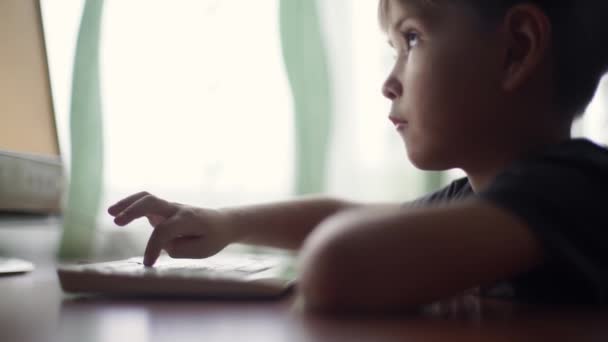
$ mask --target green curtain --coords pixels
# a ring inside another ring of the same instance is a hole
[[[84,7],[77,42],[74,61],[70,121],[71,155],[71,166],[67,205],[64,211],[63,232],[59,253],[59,257],[63,259],[83,258],[89,256],[92,251],[95,231],[103,186],[103,145],[102,112],[99,71],[99,49],[103,0],[86,0]]]
[[[327,157],[329,148],[329,139],[331,122],[332,98],[325,46],[324,46],[316,1],[312,0],[280,0],[280,32],[284,61],[293,96],[295,119],[295,160],[295,194],[319,193],[325,190]]]

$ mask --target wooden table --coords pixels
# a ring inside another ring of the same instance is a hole
[[[214,341],[295,341],[494,341],[608,341],[608,311],[596,312],[585,310],[539,308],[469,296],[428,306],[423,313],[388,317],[331,317],[309,314],[299,310],[293,295],[278,301],[249,301],[116,299],[100,297],[80,297],[64,294],[59,285],[52,256],[57,247],[59,230],[56,222],[41,221],[24,230],[24,223],[5,220],[0,222],[0,251],[6,255],[30,259],[39,266],[33,273],[17,276],[0,276],[0,342],[59,341],[65,342]]]
[[[481,300],[476,297],[467,297],[430,306],[422,314],[384,317],[328,317],[301,312],[294,303],[294,295],[279,301],[252,301],[116,299],[100,297],[78,297],[62,293],[52,265],[43,265],[32,273],[20,276],[0,277],[0,342],[51,341],[94,341],[98,342],[179,341],[608,341],[608,313],[576,310],[537,308],[492,300]]]

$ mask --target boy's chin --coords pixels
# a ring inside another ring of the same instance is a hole
[[[406,144],[406,148],[409,160],[415,167],[421,170],[428,171],[442,171],[450,169],[446,159],[442,158],[442,154],[429,148],[424,148],[419,145],[414,146]]]

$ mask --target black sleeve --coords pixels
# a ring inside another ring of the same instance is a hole
[[[501,207],[524,220],[533,233],[542,244],[546,258],[545,262],[534,270],[507,281],[511,286],[514,298],[530,302],[584,304],[603,305],[607,304],[608,236],[608,208],[606,200],[608,193],[608,173],[600,167],[587,162],[557,158],[545,158],[516,165],[497,177],[491,186],[479,194],[481,198]]]

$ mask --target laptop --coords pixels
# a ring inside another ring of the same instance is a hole
[[[163,253],[152,268],[144,266],[142,256],[118,261],[60,265],[57,270],[61,286],[65,292],[76,293],[101,294],[113,296],[146,297],[192,297],[215,298],[278,298],[288,293],[295,283],[294,259],[290,256],[266,253],[262,254],[227,252],[223,251],[211,257],[203,259],[173,259]]]
[[[31,234],[32,228],[37,229],[39,220],[47,220],[60,212],[64,181],[64,169],[57,133],[43,26],[39,0],[0,0],[0,45],[2,49],[0,56],[0,143],[0,231],[8,230],[17,234],[27,234],[27,238],[38,238],[36,234]],[[35,270],[31,262],[17,258],[21,251],[10,248],[0,248],[0,276],[17,275]]]

